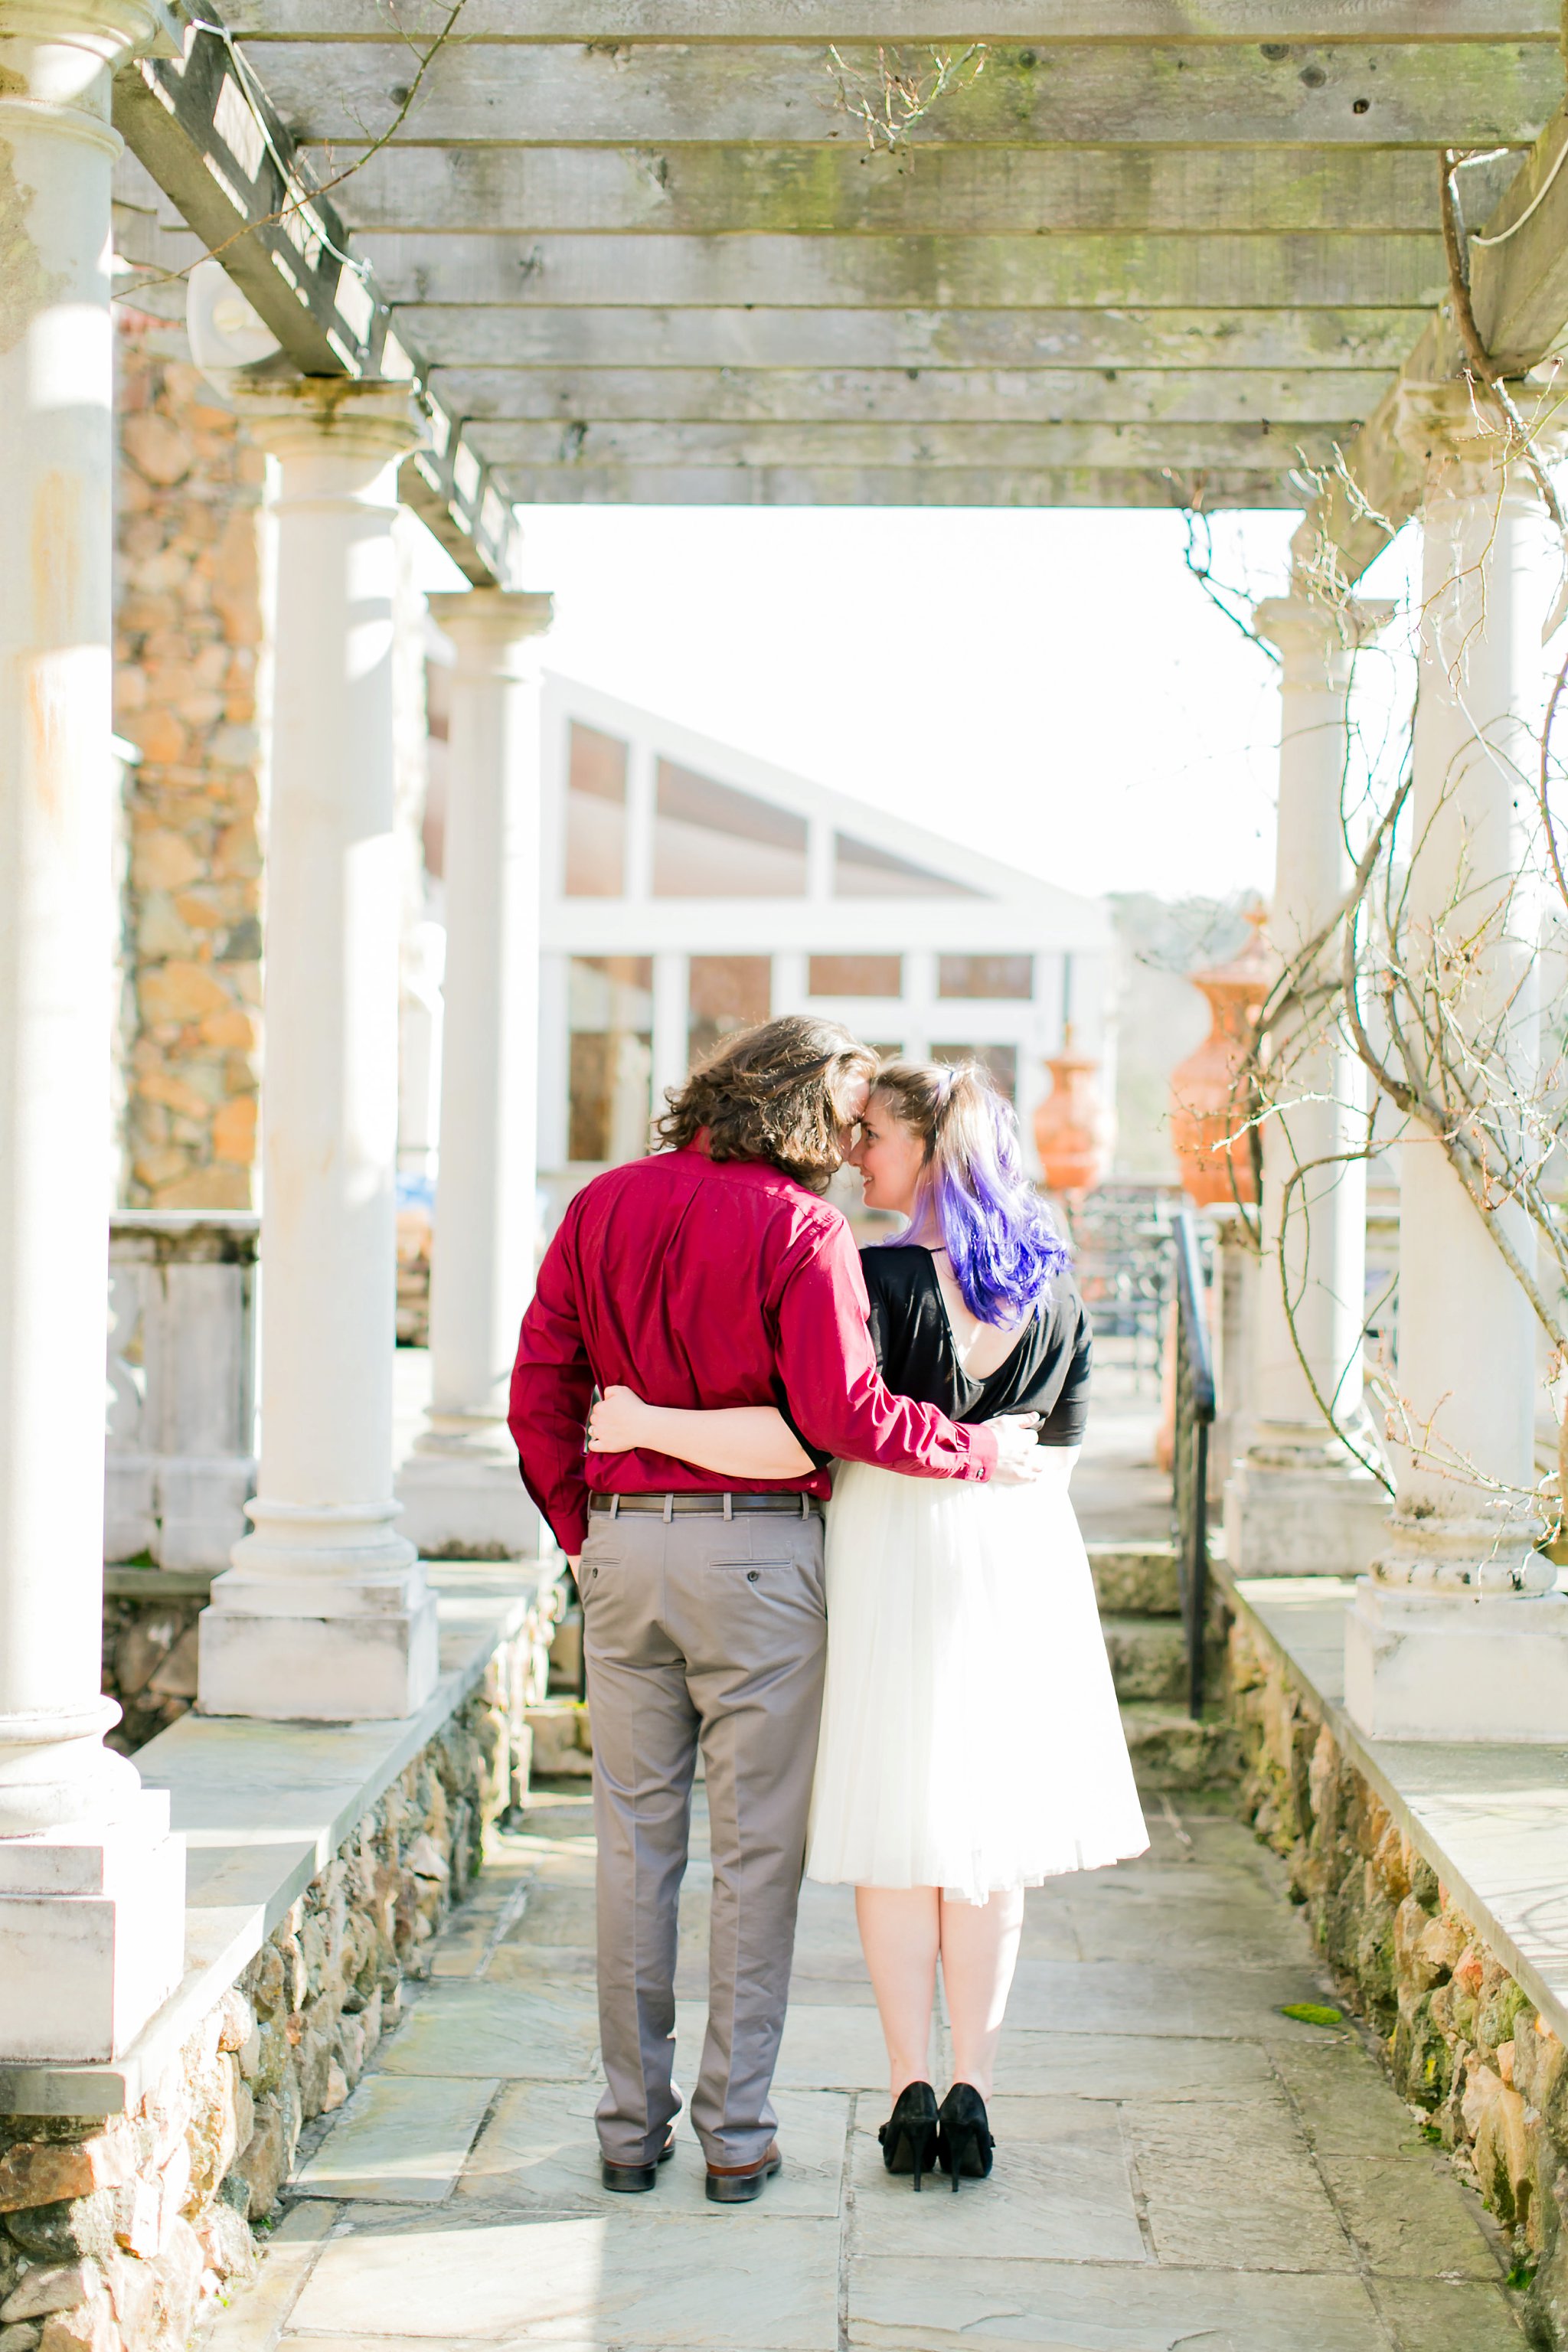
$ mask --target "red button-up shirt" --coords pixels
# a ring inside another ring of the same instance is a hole
[[[568,1554],[579,1553],[586,1531],[589,1492],[802,1491],[826,1498],[831,1488],[825,1470],[789,1480],[739,1480],[643,1451],[612,1455],[584,1453],[585,1423],[595,1388],[622,1382],[656,1405],[691,1408],[784,1403],[806,1443],[840,1457],[934,1478],[984,1479],[996,1465],[996,1437],[986,1427],[954,1424],[935,1409],[890,1393],[880,1379],[868,1329],[868,1303],[857,1250],[843,1215],[769,1163],[714,1162],[696,1148],[643,1158],[595,1179],[574,1196],[545,1255],[523,1323],[511,1383],[510,1421],[526,1486]]]

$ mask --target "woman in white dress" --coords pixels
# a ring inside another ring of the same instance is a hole
[[[980,1068],[892,1062],[879,1072],[853,1150],[867,1203],[909,1219],[894,1240],[862,1252],[871,1332],[887,1385],[969,1423],[1020,1412],[1037,1415],[1043,1475],[1025,1486],[928,1480],[850,1463],[837,1467],[826,1532],[827,1671],[805,1874],[816,1880],[855,1885],[859,1932],[889,2050],[893,2113],[880,2134],[888,2169],[921,2178],[935,2158],[953,2181],[989,2175],[994,2144],[984,2105],[1019,1946],[1025,1887],[1143,1853],[1148,1840],[1125,1746],[1087,1559],[1067,1490],[1087,1413],[1090,1333],[1063,1247],[1022,1167],[1015,1116]],[[655,1408],[615,1388],[595,1407],[588,1443],[595,1452],[645,1447],[738,1477],[795,1476],[826,1457],[810,1453],[811,1400],[700,1412]],[[942,1974],[955,2080],[940,2107],[927,2074],[938,1961]]]

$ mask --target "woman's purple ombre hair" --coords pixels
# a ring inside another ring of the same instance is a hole
[[[959,1067],[894,1061],[880,1068],[873,1086],[900,1121],[921,1137],[925,1148],[928,1210],[901,1239],[914,1238],[921,1226],[934,1224],[950,1258],[962,1297],[972,1314],[988,1324],[1011,1328],[1035,1311],[1070,1259],[1047,1209],[1024,1171],[1016,1118],[983,1068],[971,1065]]]

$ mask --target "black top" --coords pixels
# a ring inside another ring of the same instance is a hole
[[[1006,1413],[1038,1412],[1040,1444],[1073,1447],[1082,1442],[1088,1410],[1091,1344],[1089,1320],[1070,1274],[1058,1274],[1040,1310],[1023,1327],[1009,1356],[984,1380],[971,1380],[960,1366],[952,1328],[930,1251],[917,1244],[876,1245],[860,1252],[870,1303],[869,1328],[883,1379],[890,1391],[938,1408],[954,1422],[975,1424]]]

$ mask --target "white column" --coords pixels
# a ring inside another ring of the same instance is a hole
[[[252,1523],[202,1616],[199,1705],[206,1713],[325,1720],[401,1717],[423,1704],[437,1677],[436,1612],[413,1546],[396,1528],[392,1474],[400,878],[394,816],[393,649],[397,463],[418,438],[406,386],[300,383],[240,397],[247,424],[278,461],[273,761],[268,827],[261,1279],[261,1451]]]
[[[1227,1558],[1242,1574],[1360,1574],[1377,1549],[1387,1506],[1386,1488],[1327,1425],[1313,1389],[1363,1452],[1373,1450],[1363,1419],[1362,1360],[1365,1253],[1365,1161],[1322,1164],[1364,1142],[1365,1073],[1338,1034],[1291,1040],[1300,1024],[1284,1016],[1275,1034],[1280,1108],[1263,1126],[1263,1257],[1253,1289],[1252,1394],[1226,1402],[1241,1408],[1247,1448],[1227,1482],[1225,1503]],[[1284,962],[1295,957],[1331,919],[1352,876],[1342,814],[1348,701],[1354,655],[1392,616],[1392,606],[1365,604],[1333,610],[1302,593],[1261,604],[1255,617],[1259,633],[1279,649],[1282,705],[1275,884],[1268,936]]]
[[[100,1695],[110,1074],[109,925],[114,774],[110,734],[112,365],[110,312],[110,171],[121,142],[109,125],[110,72],[153,28],[144,5],[5,2],[0,11],[0,511],[7,539],[0,569],[0,2057],[13,2061],[101,2062],[121,2052],[181,1977],[184,1942],[184,1840],[169,1836],[167,1798],[142,1790],[135,1769],[101,1745],[120,1710]]]
[[[536,1215],[539,992],[541,713],[535,643],[552,617],[550,596],[495,588],[433,595],[430,608],[458,650],[452,688],[445,871],[447,940],[438,1180],[431,1284],[432,1408],[397,1483],[405,1529],[426,1556],[508,1558],[538,1552],[539,1519],[521,1485],[506,1420],[510,1373],[532,1277]]]
[[[1542,1528],[1531,1499],[1535,1325],[1525,1297],[1438,1143],[1413,1125],[1402,1147],[1398,1384],[1418,1441],[1395,1449],[1398,1494],[1381,1552],[1358,1590],[1346,1636],[1346,1703],[1356,1723],[1376,1737],[1568,1741],[1568,1600],[1552,1591],[1556,1569],[1534,1549]],[[1529,876],[1535,720],[1542,699],[1542,623],[1556,573],[1543,560],[1543,520],[1523,468],[1501,468],[1468,385],[1405,386],[1401,437],[1426,459],[1420,680],[1415,734],[1405,961],[1418,971],[1458,953],[1470,972],[1456,1012],[1464,1032],[1479,1041],[1496,1021],[1516,1086],[1528,1093],[1536,1064],[1532,982],[1539,911]],[[1534,1260],[1530,1228],[1519,1216],[1510,1237],[1527,1265]]]

